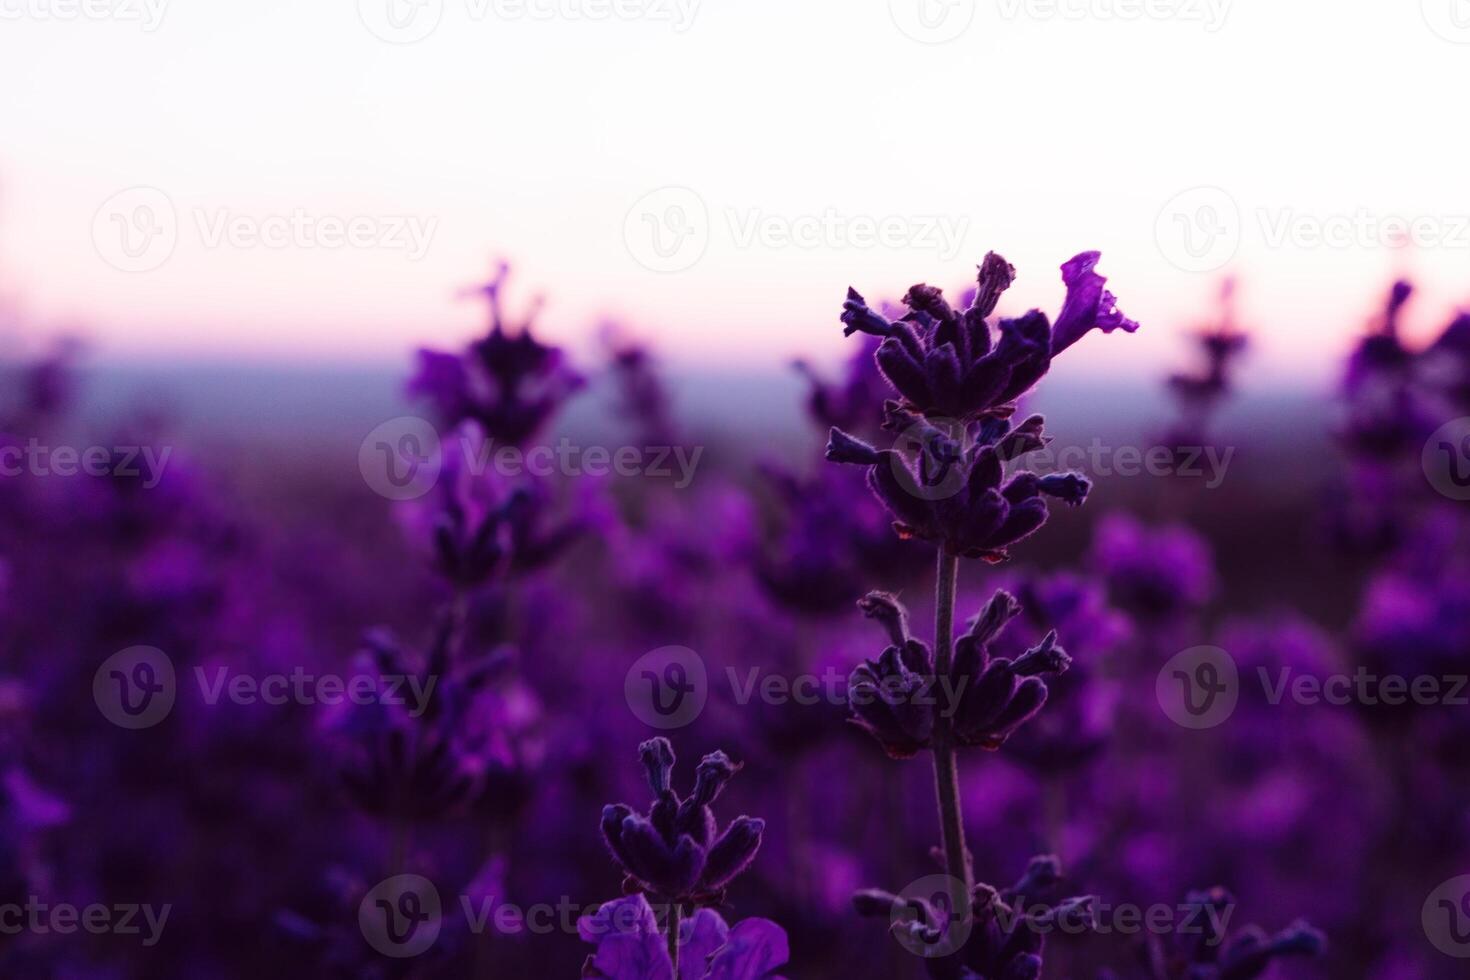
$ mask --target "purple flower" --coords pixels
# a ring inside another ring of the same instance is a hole
[[[958,921],[970,930],[958,949],[939,955],[926,955],[925,966],[932,980],[1036,980],[1042,973],[1045,934],[1063,928],[1074,933],[1087,929],[1093,921],[1094,896],[1059,897],[1062,878],[1059,861],[1051,855],[1032,857],[1024,876],[1011,888],[997,889],[985,883],[974,886],[967,914],[956,915],[923,897],[898,896],[879,889],[865,890],[853,897],[855,906],[861,915],[888,918],[907,948],[939,952],[956,943],[947,933]]]
[[[1012,596],[998,591],[955,644],[954,660],[948,678],[936,678],[933,656],[928,645],[908,634],[906,609],[892,596],[873,592],[858,603],[865,614],[885,627],[891,643],[877,659],[861,663],[849,677],[848,697],[853,713],[852,722],[872,734],[891,758],[906,759],[931,746],[940,714],[952,718],[952,734],[957,744],[997,750],[1015,730],[1038,713],[1047,700],[1046,676],[1064,674],[1072,660],[1057,644],[1054,632],[1015,659],[992,657],[988,645],[1020,611]]]
[[[841,318],[848,336],[858,331],[883,338],[875,357],[881,372],[910,408],[928,416],[967,420],[989,414],[1025,394],[1046,374],[1052,358],[1092,329],[1136,331],[1138,324],[1118,313],[1114,296],[1104,288],[1106,279],[1094,271],[1100,252],[1080,253],[1061,267],[1068,294],[1054,326],[1036,309],[1016,319],[1001,319],[995,339],[986,320],[1016,275],[1013,267],[992,251],[979,267],[977,291],[971,305],[962,312],[952,309],[938,288],[920,284],[911,288],[903,299],[910,312],[896,322],[869,308],[862,296],[850,288]]]
[[[825,456],[829,461],[867,466],[867,485],[895,519],[893,527],[902,539],[919,538],[940,544],[948,554],[999,563],[1009,557],[1009,547],[1032,534],[1045,523],[1048,511],[1044,496],[1055,497],[1074,507],[1083,503],[1091,487],[1088,479],[1076,473],[1037,475],[1023,471],[1007,477],[1003,464],[1044,444],[1042,417],[1033,415],[1014,428],[1008,418],[994,417],[967,426],[963,432],[947,431],[890,403],[886,427],[902,433],[898,449],[878,449],[838,429],[832,430]]]
[[[669,784],[675,760],[670,741],[661,737],[641,743],[639,750],[655,798],[647,814],[638,813],[625,804],[608,805],[602,812],[601,829],[613,857],[626,874],[625,890],[649,892],[661,901],[699,905],[719,904],[729,883],[750,866],[761,843],[766,821],[741,815],[720,831],[710,806],[740,767],[719,751],[706,756],[698,766],[693,794],[682,801]]]
[[[1218,887],[1205,891],[1191,892],[1184,901],[1190,930],[1181,929],[1167,942],[1160,935],[1152,935],[1140,954],[1144,969],[1141,975],[1149,980],[1254,980],[1264,975],[1274,961],[1289,957],[1314,957],[1322,955],[1326,948],[1326,940],[1322,933],[1300,920],[1272,936],[1255,926],[1249,926],[1229,935],[1223,927],[1236,901],[1228,891]],[[1116,977],[1111,973],[1105,973],[1103,978]]]
[[[1208,543],[1184,525],[1149,529],[1125,514],[1110,514],[1098,526],[1092,552],[1092,561],[1099,574],[1107,581],[1114,604],[1147,624],[1174,620],[1201,607],[1212,598],[1216,587],[1213,562]]]
[[[530,331],[540,302],[519,326],[507,326],[500,303],[501,290],[508,275],[508,267],[502,263],[492,281],[474,292],[487,298],[490,311],[490,331],[461,355],[421,349],[420,368],[408,385],[409,394],[427,399],[435,406],[442,428],[453,429],[466,420],[476,421],[488,437],[502,444],[523,445],[534,437],[572,394],[583,386],[583,378],[568,367],[561,349],[538,342]]]
[[[712,909],[702,909],[680,923],[680,957],[679,980],[782,980],[775,972],[789,959],[786,933],[779,925],[766,919],[748,918],[732,928]],[[660,932],[655,913],[642,894],[607,902],[577,922],[580,938],[598,947],[584,964],[582,977],[600,980],[673,980],[673,969],[665,938]]]
[[[430,531],[435,569],[449,582],[459,588],[475,587],[505,575],[531,573],[551,563],[588,530],[588,522],[576,517],[561,519],[553,516],[554,500],[546,483],[531,479],[516,481],[492,475],[477,480],[462,470],[458,454],[445,454],[436,508],[431,519]]]

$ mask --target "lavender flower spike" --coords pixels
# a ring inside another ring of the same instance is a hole
[[[1055,631],[1014,660],[991,656],[987,645],[1020,610],[1014,599],[1006,592],[997,592],[964,635],[954,643],[954,660],[947,678],[935,678],[935,662],[928,645],[907,635],[906,613],[894,597],[874,592],[859,603],[864,612],[884,626],[892,642],[877,659],[859,664],[849,678],[849,702],[853,712],[852,722],[875,737],[891,758],[906,759],[931,746],[941,717],[951,718],[951,734],[956,744],[997,750],[1017,729],[1040,711],[1049,695],[1044,677],[1063,674],[1071,664],[1070,657],[1057,645]]]
[[[601,823],[603,835],[616,862],[626,872],[625,891],[646,892],[666,903],[718,906],[729,883],[750,866],[761,844],[765,821],[740,815],[720,832],[710,806],[740,767],[721,751],[705,756],[698,767],[693,793],[682,801],[670,785],[675,758],[670,741],[661,737],[641,743],[639,753],[655,798],[647,814],[641,814],[624,804],[605,806]]]
[[[980,265],[974,299],[964,312],[953,309],[938,288],[915,284],[903,298],[910,312],[896,322],[871,309],[861,295],[850,288],[841,317],[846,333],[862,332],[883,338],[875,355],[879,368],[908,408],[925,415],[968,421],[996,412],[1030,390],[1048,371],[1051,359],[1093,329],[1136,331],[1138,324],[1117,311],[1116,298],[1104,288],[1107,279],[1094,271],[1101,253],[1084,251],[1061,266],[1067,295],[1054,327],[1040,311],[1033,310],[1019,318],[1000,320],[997,338],[986,321],[1016,274],[1013,267],[992,251]]]

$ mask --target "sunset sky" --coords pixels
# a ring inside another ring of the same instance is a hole
[[[840,349],[836,315],[847,284],[873,298],[898,295],[915,280],[958,288],[992,247],[1021,271],[1007,308],[1055,308],[1062,294],[1056,266],[1077,251],[1097,247],[1124,310],[1146,325],[1130,343],[1088,345],[1087,371],[1179,358],[1179,332],[1210,313],[1221,275],[1239,275],[1243,319],[1259,331],[1257,369],[1272,376],[1325,377],[1394,274],[1413,272],[1422,288],[1408,323],[1429,332],[1470,296],[1470,210],[1460,98],[1470,87],[1470,3],[1465,0],[819,0],[259,0],[0,0],[0,87],[6,92],[0,155],[0,295],[29,332],[81,331],[103,358],[392,362],[417,343],[455,341],[478,325],[479,310],[455,295],[503,256],[517,267],[512,303],[545,292],[547,332],[574,340],[611,315],[653,340],[673,362],[756,367]]]

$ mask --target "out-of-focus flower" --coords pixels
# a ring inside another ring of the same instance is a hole
[[[1271,936],[1257,926],[1249,926],[1231,933],[1225,932],[1225,925],[1236,901],[1227,890],[1218,888],[1190,893],[1184,903],[1191,929],[1181,929],[1167,940],[1156,934],[1150,934],[1148,942],[1139,952],[1143,967],[1139,976],[1152,980],[1253,980],[1263,976],[1275,961],[1290,957],[1318,957],[1326,950],[1326,937],[1320,932],[1301,920]],[[1105,970],[1100,980],[1109,980],[1119,975]]]
[[[675,759],[670,741],[661,737],[640,744],[640,757],[655,797],[647,814],[638,813],[625,804],[608,805],[602,812],[601,829],[613,857],[626,874],[625,890],[649,892],[660,902],[699,905],[720,905],[727,885],[750,866],[761,843],[766,821],[741,815],[720,831],[710,806],[739,768],[722,751],[709,754],[698,764],[693,794],[681,801],[670,785]]]
[[[876,435],[882,420],[880,406],[888,389],[887,383],[879,370],[875,356],[880,345],[880,337],[866,336],[847,364],[844,376],[837,383],[824,380],[808,362],[797,360],[794,367],[809,381],[810,389],[806,404],[808,415],[822,430],[837,428],[865,435]]]
[[[971,621],[968,631],[957,639],[949,677],[936,678],[933,656],[928,645],[908,634],[906,609],[892,596],[873,592],[859,602],[863,612],[886,628],[891,643],[877,659],[864,662],[853,670],[848,685],[848,699],[853,711],[852,721],[875,737],[891,758],[906,759],[931,746],[940,712],[952,718],[952,735],[959,745],[998,749],[1014,731],[1039,712],[1047,699],[1046,677],[1066,672],[1072,660],[1057,644],[1054,632],[1015,659],[992,657],[988,645],[1020,610],[1014,599],[1006,592],[997,592],[980,614]]]
[[[445,430],[455,429],[466,420],[474,420],[488,437],[501,444],[521,446],[532,439],[585,380],[567,365],[561,349],[538,342],[530,331],[540,304],[539,300],[522,323],[510,327],[502,314],[501,291],[510,270],[502,263],[492,281],[475,291],[489,302],[490,331],[461,355],[421,349],[419,371],[409,383],[409,394],[431,401]]]
[[[1094,567],[1107,584],[1113,603],[1145,624],[1169,622],[1199,609],[1212,598],[1216,585],[1212,556],[1205,540],[1185,526],[1148,528],[1126,514],[1116,513],[1103,518],[1096,532],[1091,559]]]
[[[649,347],[629,339],[617,325],[607,324],[598,333],[607,352],[610,371],[616,386],[615,412],[624,419],[636,425],[640,436],[648,446],[674,445],[677,441],[677,428],[673,415],[669,393],[657,370],[653,354]]]
[[[786,932],[768,919],[750,918],[730,928],[713,909],[701,909],[680,923],[678,980],[781,980],[776,971],[788,961],[789,953]],[[604,903],[593,913],[578,920],[580,938],[598,947],[584,964],[582,977],[597,980],[673,980],[674,973],[665,937],[660,933],[655,913],[641,894]]]
[[[1076,658],[1066,674],[1049,678],[1047,708],[1014,735],[1007,745],[1007,752],[1040,773],[1065,772],[1096,759],[1112,735],[1118,698],[1117,686],[1103,674],[1107,658],[1130,632],[1126,617],[1108,605],[1103,584],[1077,574],[1064,572],[1044,577],[1030,576],[1019,582],[1015,590],[1024,624],[1037,632],[1050,628],[1056,630],[1058,641]],[[1018,658],[1026,649],[1014,630],[1006,630],[991,641],[992,654]]]
[[[589,521],[580,515],[556,518],[551,490],[543,481],[527,480],[515,481],[493,474],[475,478],[463,468],[454,454],[447,454],[441,475],[430,530],[436,571],[458,588],[472,588],[506,575],[534,572],[552,562],[588,530]]]
[[[1001,890],[984,883],[975,885],[968,914],[937,907],[929,898],[894,895],[878,889],[864,890],[853,897],[859,914],[874,917],[888,917],[908,948],[935,950],[956,942],[948,933],[959,925],[970,932],[958,949],[945,955],[926,956],[925,965],[932,980],[1036,980],[1042,972],[1045,934],[1063,928],[1072,933],[1086,930],[1093,920],[1094,896],[1058,897],[1062,880],[1059,860],[1051,855],[1032,857],[1025,873],[1015,885]]]

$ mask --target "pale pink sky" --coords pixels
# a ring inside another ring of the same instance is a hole
[[[610,314],[656,340],[673,361],[751,366],[840,349],[835,316],[849,282],[874,299],[921,280],[958,287],[989,247],[1005,253],[1022,272],[1009,306],[1055,309],[1061,292],[1055,267],[1074,252],[1097,247],[1124,308],[1147,328],[1131,341],[1089,343],[1086,370],[1111,372],[1179,357],[1178,331],[1209,311],[1222,273],[1240,275],[1243,319],[1257,327],[1260,371],[1324,377],[1393,274],[1412,268],[1423,288],[1409,321],[1427,332],[1470,296],[1470,220],[1459,97],[1470,88],[1470,16],[1454,18],[1460,0],[860,0],[274,0],[86,0],[0,0],[0,90],[7,92],[0,149],[0,292],[34,329],[79,325],[104,357],[395,360],[416,343],[460,340],[478,324],[478,309],[454,299],[498,254],[516,263],[515,300],[546,292],[548,333],[576,340]],[[1415,247],[1391,248],[1412,221]]]

